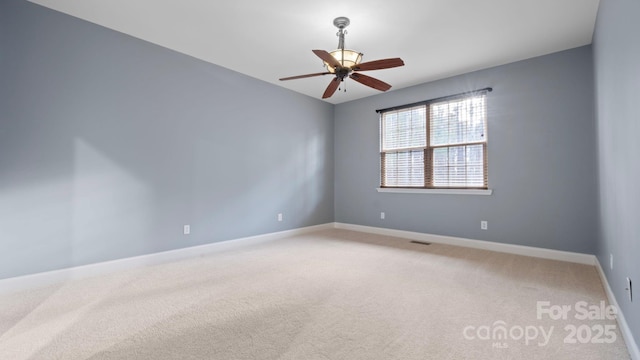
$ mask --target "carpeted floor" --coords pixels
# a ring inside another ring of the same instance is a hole
[[[595,267],[436,244],[428,245],[412,244],[408,240],[341,230],[328,230],[249,246],[242,244],[209,256],[70,282],[45,288],[0,296],[0,359],[293,359],[403,360],[455,359],[629,359],[628,354],[615,320],[601,320],[595,310],[606,297]],[[559,315],[558,306],[570,306],[565,319],[552,319],[550,315]],[[579,320],[588,308],[593,320]]]

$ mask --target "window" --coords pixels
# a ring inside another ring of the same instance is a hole
[[[487,126],[486,95],[487,89],[469,94],[459,95],[394,109],[380,111],[381,165],[381,187],[396,188],[462,189],[488,189],[487,164]]]

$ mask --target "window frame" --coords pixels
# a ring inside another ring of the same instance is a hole
[[[489,189],[488,176],[488,115],[487,94],[492,91],[491,87],[438,98],[376,111],[379,115],[380,176],[380,186],[377,192],[394,192],[405,193],[409,192],[428,193],[489,195],[493,192]],[[432,129],[432,105],[463,99],[470,99],[477,96],[484,96],[483,112],[484,110],[482,141],[473,141],[432,145],[431,133]],[[444,186],[434,184],[435,173],[434,150],[441,148],[449,149],[457,147],[466,147],[475,145],[482,145],[482,176],[483,186],[465,186],[451,185],[450,181]],[[412,146],[384,151],[385,135],[384,117],[386,113],[393,111],[410,110],[424,105],[426,146]],[[424,179],[421,186],[397,186],[385,184],[385,159],[387,154],[399,153],[408,151],[423,151],[423,165]]]

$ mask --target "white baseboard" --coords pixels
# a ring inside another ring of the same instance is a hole
[[[556,250],[517,245],[500,243],[439,235],[430,234],[375,227],[341,223],[335,223],[336,228],[403,238],[414,240],[445,244],[512,254],[534,257],[591,265],[595,265],[597,259],[594,255]]]
[[[120,271],[171,262],[229,250],[239,246],[262,243],[290,236],[294,236],[316,231],[335,228],[333,223],[324,224],[241,238],[184,248],[97,263],[10,278],[0,280],[0,294],[7,293],[59,283],[70,280],[86,278]]]
[[[34,274],[4,279],[0,279],[0,293],[6,293],[58,283],[69,280],[85,278],[119,271],[170,262],[227,250],[248,243],[259,243],[289,236],[293,236],[326,229],[336,228],[391,236],[423,241],[461,246],[529,256],[594,265],[597,261],[593,255],[582,254],[545,249],[445,236],[381,228],[341,223],[328,223],[319,225],[277,232],[224,241],[208,244],[109,261],[91,264]]]
[[[603,269],[597,257],[595,265],[598,271],[610,304],[614,306],[618,309],[617,320],[620,331],[625,341],[632,360],[640,360],[640,351],[626,320],[619,306],[615,296],[609,284]]]

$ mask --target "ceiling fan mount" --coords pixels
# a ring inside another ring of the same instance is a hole
[[[339,40],[337,49],[330,52],[323,50],[312,50],[312,52],[322,59],[327,70],[326,72],[309,74],[282,78],[279,80],[284,81],[332,74],[334,77],[326,89],[322,97],[324,99],[332,96],[338,88],[341,82],[348,77],[366,86],[382,91],[386,91],[391,88],[391,85],[369,76],[356,72],[361,71],[377,70],[403,66],[404,62],[399,58],[390,58],[361,63],[363,54],[353,50],[345,49],[344,42],[344,37],[346,33],[345,28],[350,24],[350,20],[346,17],[338,17],[334,19],[333,23],[339,30],[337,34]]]
[[[347,27],[350,23],[350,22],[349,18],[345,17],[338,17],[334,19],[333,24],[339,29],[343,29]]]

